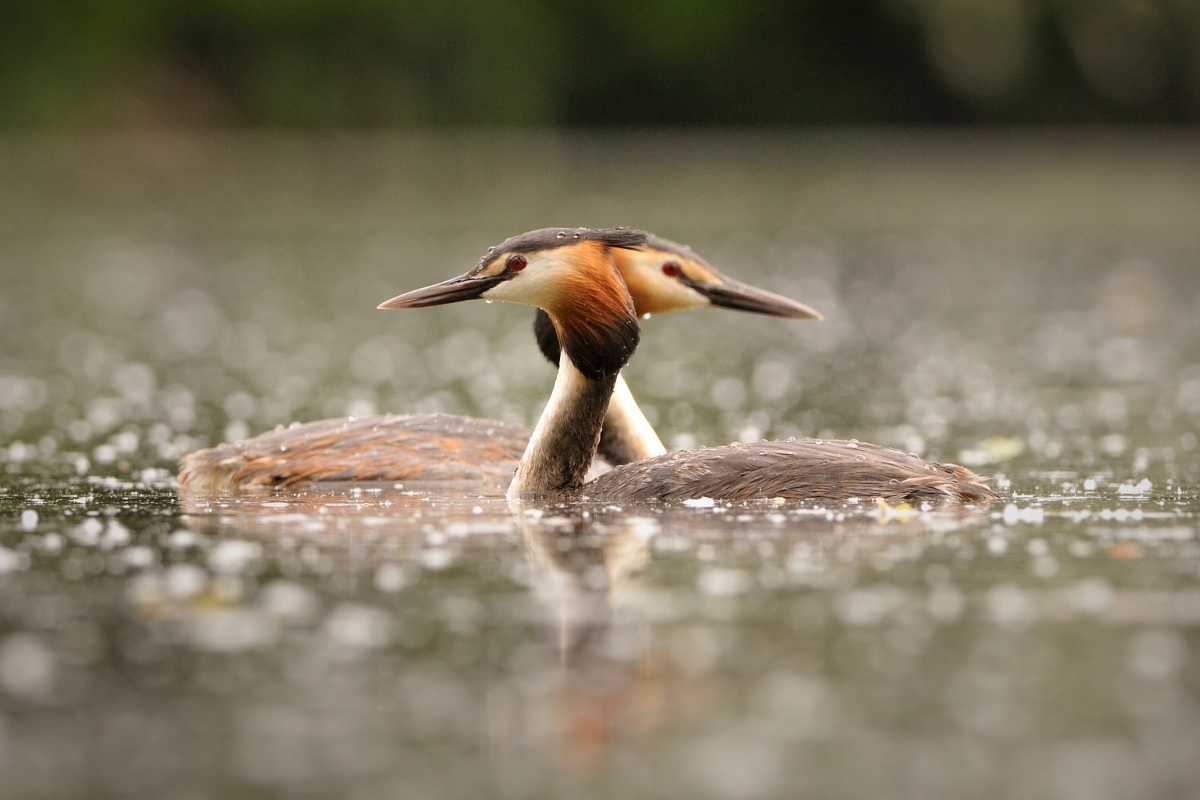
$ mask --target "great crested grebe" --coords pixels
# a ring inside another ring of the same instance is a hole
[[[438,413],[434,414],[379,415],[321,420],[268,432],[251,439],[197,451],[181,458],[180,485],[187,490],[207,491],[254,486],[288,486],[306,482],[335,481],[371,482],[376,481],[480,481],[493,484],[509,482],[533,430],[515,423]],[[728,278],[687,247],[641,231],[626,232],[641,244],[614,250],[612,258],[633,299],[636,314],[647,315],[714,306],[787,318],[820,319],[821,315],[806,305]],[[596,471],[666,453],[665,448],[638,406],[623,378],[618,376],[604,422]],[[584,229],[544,229],[513,238],[502,245],[510,255],[529,246],[544,250],[549,242],[571,244],[584,237]],[[559,343],[549,316],[539,309],[534,328],[539,347],[550,362],[559,365]]]
[[[747,500],[759,498],[829,501],[876,497],[891,503],[931,500],[988,501],[997,497],[979,477],[963,467],[927,462],[908,453],[855,441],[796,440],[742,444],[665,454],[616,468],[585,483],[616,379],[639,343],[640,332],[633,301],[614,264],[614,252],[644,244],[644,234],[620,229],[589,230],[567,241],[530,234],[515,237],[490,250],[471,271],[459,277],[401,295],[381,304],[380,308],[415,308],[482,298],[537,306],[547,312],[563,351],[553,392],[519,463],[508,492],[509,499],[590,500],[603,502],[678,501],[707,497],[716,500]]]

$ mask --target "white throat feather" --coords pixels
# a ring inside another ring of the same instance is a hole
[[[553,391],[529,441],[507,493],[510,501],[530,496],[543,496],[578,490],[584,483],[599,441],[601,429],[618,374],[598,377],[586,377],[564,352],[560,357],[560,364]]]

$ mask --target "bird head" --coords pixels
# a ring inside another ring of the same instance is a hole
[[[498,300],[536,306],[552,314],[574,311],[590,295],[596,298],[595,306],[613,306],[622,311],[634,309],[614,267],[612,254],[616,250],[631,250],[643,246],[647,236],[644,232],[628,229],[546,228],[515,236],[488,250],[473,269],[461,276],[398,296],[378,305],[380,309],[414,308],[445,304],[474,299]]]
[[[614,266],[614,252],[642,248],[648,235],[644,232],[626,229],[549,228],[532,231],[511,238],[490,249],[473,269],[462,276],[392,298],[378,306],[382,309],[417,308],[477,299],[496,300],[536,306],[546,311],[571,361],[586,377],[614,376],[628,360],[638,343],[639,333],[634,305],[624,282]]]
[[[725,276],[689,248],[647,233],[645,245],[638,249],[613,249],[612,258],[628,289],[639,317],[707,307],[720,307],[788,318],[821,320],[822,315],[807,305]],[[539,310],[534,322],[534,332],[540,351],[553,364],[559,364],[560,350],[556,327],[544,311]]]
[[[823,315],[806,305],[727,277],[689,248],[647,233],[646,243],[641,249],[613,251],[613,259],[627,286],[639,316],[714,306],[786,318],[821,320]]]

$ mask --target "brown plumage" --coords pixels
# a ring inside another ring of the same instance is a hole
[[[408,415],[382,415],[316,421],[263,434],[252,439],[198,451],[181,458],[180,484],[192,490],[213,491],[238,486],[289,486],[305,482],[370,481],[480,482],[506,488],[532,432],[526,425],[437,413]]]
[[[640,335],[635,307],[609,252],[602,242],[588,241],[572,247],[569,256],[577,269],[571,272],[556,296],[550,297],[545,309],[550,315],[561,347],[580,371],[590,379],[610,375],[614,379],[635,351]],[[620,305],[605,300],[614,295],[623,297]],[[561,324],[558,319],[570,319],[571,325]]]
[[[985,502],[997,497],[977,475],[959,465],[934,463],[895,449],[857,441],[802,439],[734,445],[676,452],[615,468],[585,485],[583,492],[587,499],[605,502],[681,501],[708,497],[731,501],[780,498],[790,500],[839,502],[854,498],[881,498],[889,503],[932,501]]]

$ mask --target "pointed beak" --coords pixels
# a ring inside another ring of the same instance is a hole
[[[480,298],[486,291],[504,281],[505,276],[495,276],[473,277],[465,275],[430,286],[412,291],[393,298],[379,305],[378,309],[420,308],[460,302]]]
[[[782,296],[727,278],[722,282],[697,281],[687,280],[688,286],[707,297],[715,306],[779,317],[802,319],[823,320],[823,315],[806,305]]]

